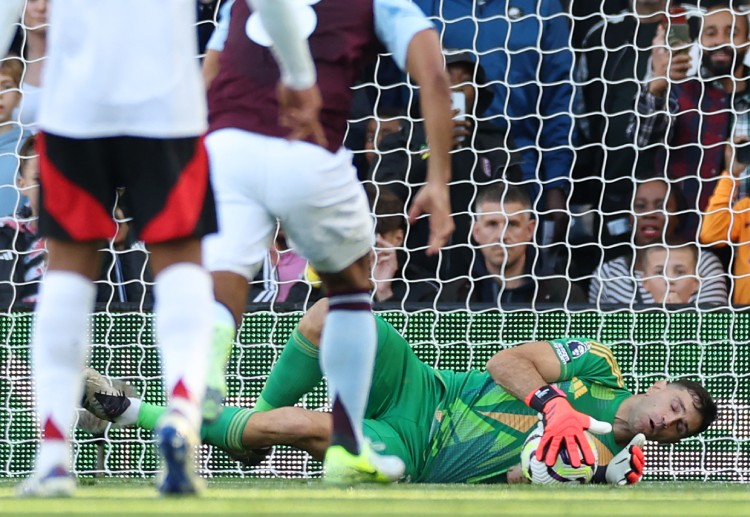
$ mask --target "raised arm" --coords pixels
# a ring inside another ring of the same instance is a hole
[[[300,0],[246,0],[250,8],[260,15],[263,25],[273,42],[273,50],[281,71],[282,82],[291,88],[302,90],[314,86],[316,81],[316,71],[307,40],[297,14],[296,10],[307,6]]]
[[[0,58],[2,58],[7,52],[15,31],[15,24],[19,21],[25,0],[2,0],[0,3]]]
[[[444,62],[437,32],[431,29],[419,32],[412,39],[408,47],[406,67],[407,71],[420,87],[420,103],[430,152],[427,168],[427,183],[419,192],[412,203],[409,213],[410,223],[414,223],[418,216],[425,213],[430,213],[430,237],[427,255],[433,255],[447,243],[454,229],[451,211],[448,184],[451,179],[451,162],[450,151],[453,145],[453,127],[450,96],[450,80],[444,68]]]

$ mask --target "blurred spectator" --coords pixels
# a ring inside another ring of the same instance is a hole
[[[365,156],[370,169],[374,170],[378,168],[378,164],[380,160],[381,144],[384,138],[392,134],[401,132],[402,126],[402,121],[405,117],[404,111],[397,108],[385,108],[376,113],[375,116],[368,119],[365,133],[365,142],[364,144]]]
[[[579,287],[562,276],[539,278],[534,269],[542,268],[533,242],[536,228],[536,222],[529,197],[523,189],[517,186],[492,185],[483,188],[478,192],[474,212],[475,219],[472,234],[477,246],[473,268],[470,277],[453,281],[445,286],[443,301],[490,303],[503,307],[513,304],[531,304],[546,303],[558,305],[586,302],[585,295]]]
[[[577,50],[576,82],[580,85],[582,96],[578,111],[584,116],[578,119],[580,143],[574,168],[574,176],[579,179],[596,178],[590,181],[575,182],[573,200],[604,211],[600,244],[610,244],[626,240],[628,236],[627,214],[632,200],[632,175],[642,162],[647,171],[653,171],[653,150],[642,149],[638,151],[631,146],[633,139],[625,134],[641,87],[649,72],[650,48],[667,6],[667,0],[630,0],[621,10],[602,16],[599,22],[589,26]],[[582,5],[598,9],[603,7],[596,2],[574,2],[580,12]]]
[[[426,14],[434,17],[445,48],[472,49],[480,58],[480,63],[487,75],[487,87],[495,94],[485,114],[497,125],[509,128],[509,134],[522,154],[523,179],[533,191],[533,206],[536,212],[553,211],[543,216],[541,226],[542,244],[548,244],[554,235],[557,241],[564,238],[567,214],[567,190],[573,158],[573,127],[571,113],[573,98],[571,75],[573,67],[573,54],[570,48],[570,26],[568,14],[563,11],[559,0],[486,0],[477,2],[465,0],[414,0]]]
[[[111,247],[101,250],[102,265],[99,279],[95,282],[97,286],[97,302],[109,304],[113,302],[138,304],[140,308],[153,306],[153,275],[148,264],[148,253],[144,245],[137,240],[123,209],[118,206],[115,210],[114,216],[117,223],[117,233],[110,243]]]
[[[26,129],[36,132],[38,128],[36,126],[37,115],[41,98],[41,87],[42,71],[46,53],[47,25],[47,14],[48,0],[26,0],[22,21],[22,28],[13,51],[22,57],[26,64],[21,85],[22,100],[17,112],[17,118]]]
[[[404,204],[394,193],[385,188],[367,184],[366,189],[371,209],[375,218],[375,245],[370,255],[373,287],[373,298],[375,303],[388,303],[435,302],[441,285],[436,281],[427,279],[406,279],[404,273],[404,264],[410,265],[411,259],[406,260],[403,246],[407,228]],[[308,306],[323,296],[320,280],[315,271],[307,265],[303,277],[304,281],[296,283],[292,288],[287,301],[294,302],[302,302]]]
[[[670,304],[686,304],[694,302],[700,287],[700,279],[697,275],[698,248],[693,244],[684,244],[680,246],[661,246],[649,247],[645,252],[644,276],[639,289],[643,299],[643,303]]]
[[[700,240],[702,244],[724,247],[734,245],[736,255],[733,260],[733,291],[732,300],[735,305],[750,305],[750,200],[747,187],[750,182],[747,163],[743,163],[733,157],[734,149],[733,145],[726,145],[726,163],[732,164],[731,173],[724,171],[710,199],[701,225]]]
[[[680,190],[661,178],[652,178],[639,183],[635,191],[632,209],[633,213],[631,222],[633,249],[629,254],[605,262],[594,272],[589,291],[589,302],[593,304],[625,304],[652,303],[643,296],[643,291],[638,288],[645,266],[645,252],[649,247],[680,242],[678,236],[682,223],[681,218],[685,208]],[[698,275],[702,280],[696,302],[727,305],[726,273],[719,259],[711,252],[700,250],[698,264]]]
[[[410,253],[410,267],[406,277],[411,280],[420,278],[449,279],[464,275],[470,270],[473,256],[469,238],[473,221],[468,211],[476,194],[477,186],[500,180],[507,171],[514,171],[520,176],[516,155],[507,150],[515,148],[506,131],[482,118],[493,99],[491,90],[486,85],[485,71],[470,52],[445,50],[446,64],[457,100],[463,99],[464,105],[455,107],[464,111],[466,115],[455,120],[455,144],[452,160],[451,206],[456,227],[447,250],[438,257],[428,257],[425,253],[429,231],[428,219],[420,219],[408,232],[406,247]],[[429,154],[423,123],[410,121],[402,124],[400,131],[387,136],[380,141],[378,159],[372,162],[370,176],[376,183],[393,191],[404,203],[408,203],[416,191],[426,180],[427,162]]]
[[[17,181],[18,188],[28,200],[28,204],[22,207],[17,215],[0,218],[0,310],[8,311],[13,304],[19,302],[35,302],[40,281],[46,269],[46,256],[45,241],[37,235],[37,223],[39,204],[39,160],[34,148],[35,136],[26,139],[20,150],[19,154],[22,160]]]
[[[22,204],[23,198],[16,188],[16,177],[19,170],[19,149],[27,139],[29,133],[22,128],[13,114],[21,99],[19,88],[23,69],[20,59],[12,57],[8,57],[0,61],[0,217],[14,215]]]
[[[287,301],[290,292],[297,282],[304,279],[307,263],[305,259],[299,255],[290,247],[282,228],[277,225],[277,233],[271,248],[264,261],[261,270],[251,283],[251,289],[249,295],[249,301],[255,303],[278,303]]]
[[[592,28],[606,18],[626,10],[630,7],[630,0],[604,0],[600,2],[593,2],[589,0],[562,0],[563,8],[571,14],[572,18],[572,31],[571,40],[573,48],[578,49],[582,47],[582,43]],[[656,3],[661,2],[664,0],[645,0],[645,3]]]
[[[370,184],[366,188],[372,209],[376,219],[376,240],[374,249],[371,253],[372,277],[375,286],[374,302],[435,302],[439,287],[438,282],[425,279],[406,280],[404,273],[405,256],[403,249],[407,228],[404,204],[394,193],[383,187],[377,188]]]
[[[729,140],[733,109],[746,116],[750,106],[747,84],[747,67],[743,64],[748,46],[748,17],[730,8],[730,2],[712,2],[704,17],[699,39],[702,56],[698,76],[687,76],[693,64],[691,54],[685,49],[669,50],[665,45],[665,27],[659,26],[654,42],[650,81],[644,85],[638,99],[637,110],[628,129],[629,135],[637,135],[637,145],[641,148],[658,143],[666,143],[669,149],[659,148],[656,170],[667,171],[673,183],[683,190],[691,216],[686,222],[684,236],[690,240],[695,239],[698,222],[697,209],[703,211],[724,166],[724,146]]]

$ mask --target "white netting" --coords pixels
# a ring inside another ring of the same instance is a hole
[[[673,81],[675,85],[701,84],[695,106],[684,106],[682,115],[668,118],[664,134],[638,143],[645,122],[665,115],[668,104],[641,118],[637,117],[642,82],[649,74],[657,16],[638,19],[592,2],[574,2],[566,11],[555,1],[498,1],[418,0],[439,27],[448,62],[460,70],[453,82],[474,86],[475,101],[467,106],[477,128],[454,151],[453,203],[458,231],[454,239],[437,260],[424,257],[425,221],[406,230],[403,243],[395,241],[400,267],[388,269],[381,260],[375,275],[379,288],[374,300],[425,361],[442,368],[479,368],[502,346],[569,335],[586,335],[612,345],[630,388],[639,392],[663,377],[686,376],[704,382],[720,403],[720,418],[708,433],[675,446],[648,449],[647,478],[749,481],[750,322],[740,297],[744,243],[725,247],[714,255],[704,246],[694,269],[671,271],[670,261],[684,255],[644,250],[663,240],[697,242],[697,217],[706,212],[707,190],[717,183],[700,172],[745,114],[740,94],[719,110],[707,107],[717,81],[693,75]],[[416,90],[394,70],[392,62],[383,55],[357,87],[347,139],[363,180],[372,187],[375,211],[387,232],[386,215],[401,215],[423,181],[429,153],[419,117]],[[263,275],[253,285],[251,310],[242,325],[229,368],[230,404],[252,405],[299,316],[301,306],[316,290],[297,283],[298,292],[280,289],[296,281],[281,274],[291,255],[280,238]],[[19,287],[30,283],[16,278],[0,278],[3,292],[11,293],[0,320],[0,476],[27,474],[38,434],[33,418],[28,343],[31,318],[20,298]],[[131,299],[109,274],[93,330],[92,364],[104,373],[131,382],[151,402],[163,401],[148,295],[141,289]],[[148,431],[106,429],[106,441],[78,432],[76,469],[82,474],[151,475],[158,466]],[[218,451],[205,446],[202,465],[206,475],[308,476],[320,473],[320,465],[306,456],[280,447],[262,467],[246,470]],[[495,205],[477,206],[479,192],[499,181],[525,189],[531,203],[509,207],[510,190],[501,191]],[[0,249],[0,257],[17,273],[29,249]],[[670,294],[663,275],[684,277],[700,286],[695,296],[690,286]],[[216,24],[216,5],[202,1],[200,29]],[[697,135],[718,135],[718,139],[691,145],[685,123],[697,123]],[[303,401],[307,408],[325,408],[324,385]],[[480,220],[499,229],[493,240],[473,232]],[[139,287],[150,281],[141,266],[124,285]],[[535,242],[539,253],[520,253],[527,266],[511,263],[527,241]],[[22,137],[0,156],[18,163]],[[483,260],[504,237],[505,245],[495,264]],[[699,11],[689,10],[693,35],[701,30]],[[19,241],[18,217],[11,214],[13,243]],[[690,50],[697,60],[705,54],[697,44]],[[726,126],[716,123],[715,113],[723,114]],[[0,187],[15,194],[15,182]],[[19,88],[32,99],[33,87]],[[0,128],[16,127],[15,117]],[[729,79],[721,88],[743,83]],[[41,59],[25,55],[27,65]],[[729,232],[718,240],[729,244]],[[683,226],[673,233],[678,217]],[[725,164],[717,162],[716,177]],[[538,302],[530,309],[529,296]]]

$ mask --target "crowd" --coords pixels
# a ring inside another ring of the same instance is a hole
[[[506,308],[543,305],[571,308],[676,304],[706,306],[749,305],[744,224],[750,158],[742,152],[750,140],[746,53],[750,40],[744,1],[698,0],[677,10],[668,0],[615,0],[607,2],[506,0],[414,0],[439,28],[453,94],[454,130],[450,200],[456,231],[440,254],[426,254],[429,230],[426,218],[409,225],[405,216],[424,181],[431,153],[417,99],[418,93],[385,55],[359,79],[355,92],[346,140],[377,222],[370,268],[374,303],[439,303]],[[28,0],[11,52],[0,64],[0,304],[6,311],[15,303],[32,302],[44,269],[44,240],[35,237],[38,168],[33,147],[44,54],[48,0]],[[249,303],[311,303],[321,296],[320,279],[280,228],[262,268],[250,286]],[[103,252],[108,256],[99,281],[98,302],[152,303],[148,253],[128,227],[128,220],[120,209],[112,213],[120,229]],[[207,85],[215,77],[231,11],[231,0],[199,0],[197,33]],[[678,25],[686,25],[689,42],[673,40]]]

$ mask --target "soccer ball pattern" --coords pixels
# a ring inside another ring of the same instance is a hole
[[[595,455],[595,464],[591,466],[583,464],[576,469],[570,465],[567,449],[561,449],[558,455],[556,463],[551,467],[547,466],[544,461],[537,460],[535,455],[542,436],[542,429],[539,425],[527,438],[521,451],[521,464],[523,475],[534,484],[580,483],[584,484],[590,482],[596,470],[598,463],[598,455],[594,438],[590,433],[584,432]]]

